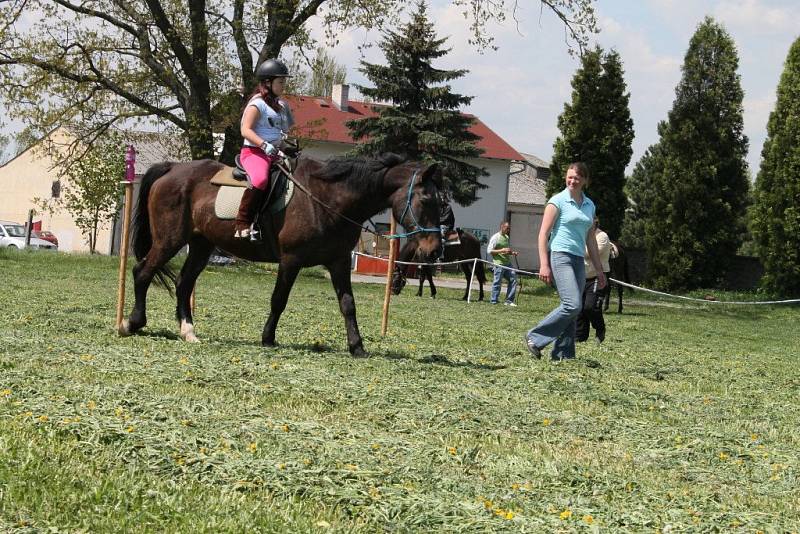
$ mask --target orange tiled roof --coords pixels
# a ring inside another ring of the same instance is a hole
[[[332,102],[331,98],[300,96],[288,96],[288,100],[295,118],[295,122],[301,136],[316,140],[349,144],[355,144],[345,124],[346,121],[378,115],[371,109],[376,105],[351,100],[346,111],[339,110]],[[476,144],[483,150],[482,158],[504,160],[523,160],[523,156],[475,116],[464,114],[476,120],[469,130],[480,137]]]

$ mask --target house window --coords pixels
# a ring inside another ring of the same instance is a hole
[[[51,189],[51,197],[54,198],[60,198],[61,190],[61,184],[60,180],[57,180],[52,182]]]

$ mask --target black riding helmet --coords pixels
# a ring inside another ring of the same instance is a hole
[[[281,77],[287,78],[292,76],[284,63],[275,59],[269,59],[259,65],[256,70],[256,77],[260,80],[266,80]]]

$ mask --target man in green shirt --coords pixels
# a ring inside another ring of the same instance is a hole
[[[500,224],[500,231],[492,236],[487,246],[487,253],[492,257],[494,265],[494,276],[491,293],[490,303],[497,305],[503,277],[507,278],[507,287],[505,305],[516,306],[515,299],[517,288],[517,279],[515,271],[511,270],[511,256],[517,256],[518,253],[510,248],[510,225],[506,220]]]

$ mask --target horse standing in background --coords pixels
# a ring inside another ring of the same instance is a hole
[[[444,253],[443,262],[478,259],[475,265],[474,274],[479,284],[479,300],[483,300],[484,296],[483,286],[486,281],[485,269],[482,262],[480,242],[475,236],[463,230],[459,230],[459,236],[460,244],[448,245],[444,247]],[[412,239],[405,244],[398,255],[398,261],[425,263],[421,258],[416,240]],[[426,279],[428,280],[432,298],[435,298],[437,291],[433,281],[433,266],[420,266],[416,269],[419,280],[419,285],[417,296],[422,296],[423,287]],[[397,296],[407,283],[406,279],[410,266],[396,265],[391,284],[392,292]],[[470,282],[473,276],[473,262],[458,264],[465,276],[467,285],[462,300],[468,300]]]
[[[234,221],[217,218],[214,206],[219,188],[209,180],[226,166],[216,161],[204,160],[185,163],[162,163],[152,166],[142,179],[134,225],[133,249],[138,262],[133,268],[135,301],[132,313],[119,327],[119,335],[131,335],[146,325],[146,294],[154,277],[164,285],[175,284],[177,303],[176,313],[182,339],[196,342],[190,300],[195,283],[216,247],[241,258],[263,262],[280,262],[271,302],[270,314],[263,328],[261,344],[274,347],[277,323],[286,306],[291,289],[301,268],[322,264],[328,269],[346,326],[348,347],[353,355],[364,356],[363,341],[358,329],[351,280],[351,253],[358,240],[363,222],[388,208],[409,233],[416,231],[417,254],[430,261],[435,258],[440,246],[438,195],[439,172],[436,165],[408,162],[395,155],[386,155],[379,159],[335,159],[324,163],[304,156],[299,159],[292,179],[302,191],[295,194],[285,210],[272,214],[262,211],[262,217],[270,217],[278,245],[276,252],[267,248],[264,243],[234,238]],[[166,263],[188,243],[189,253],[177,277]]]

